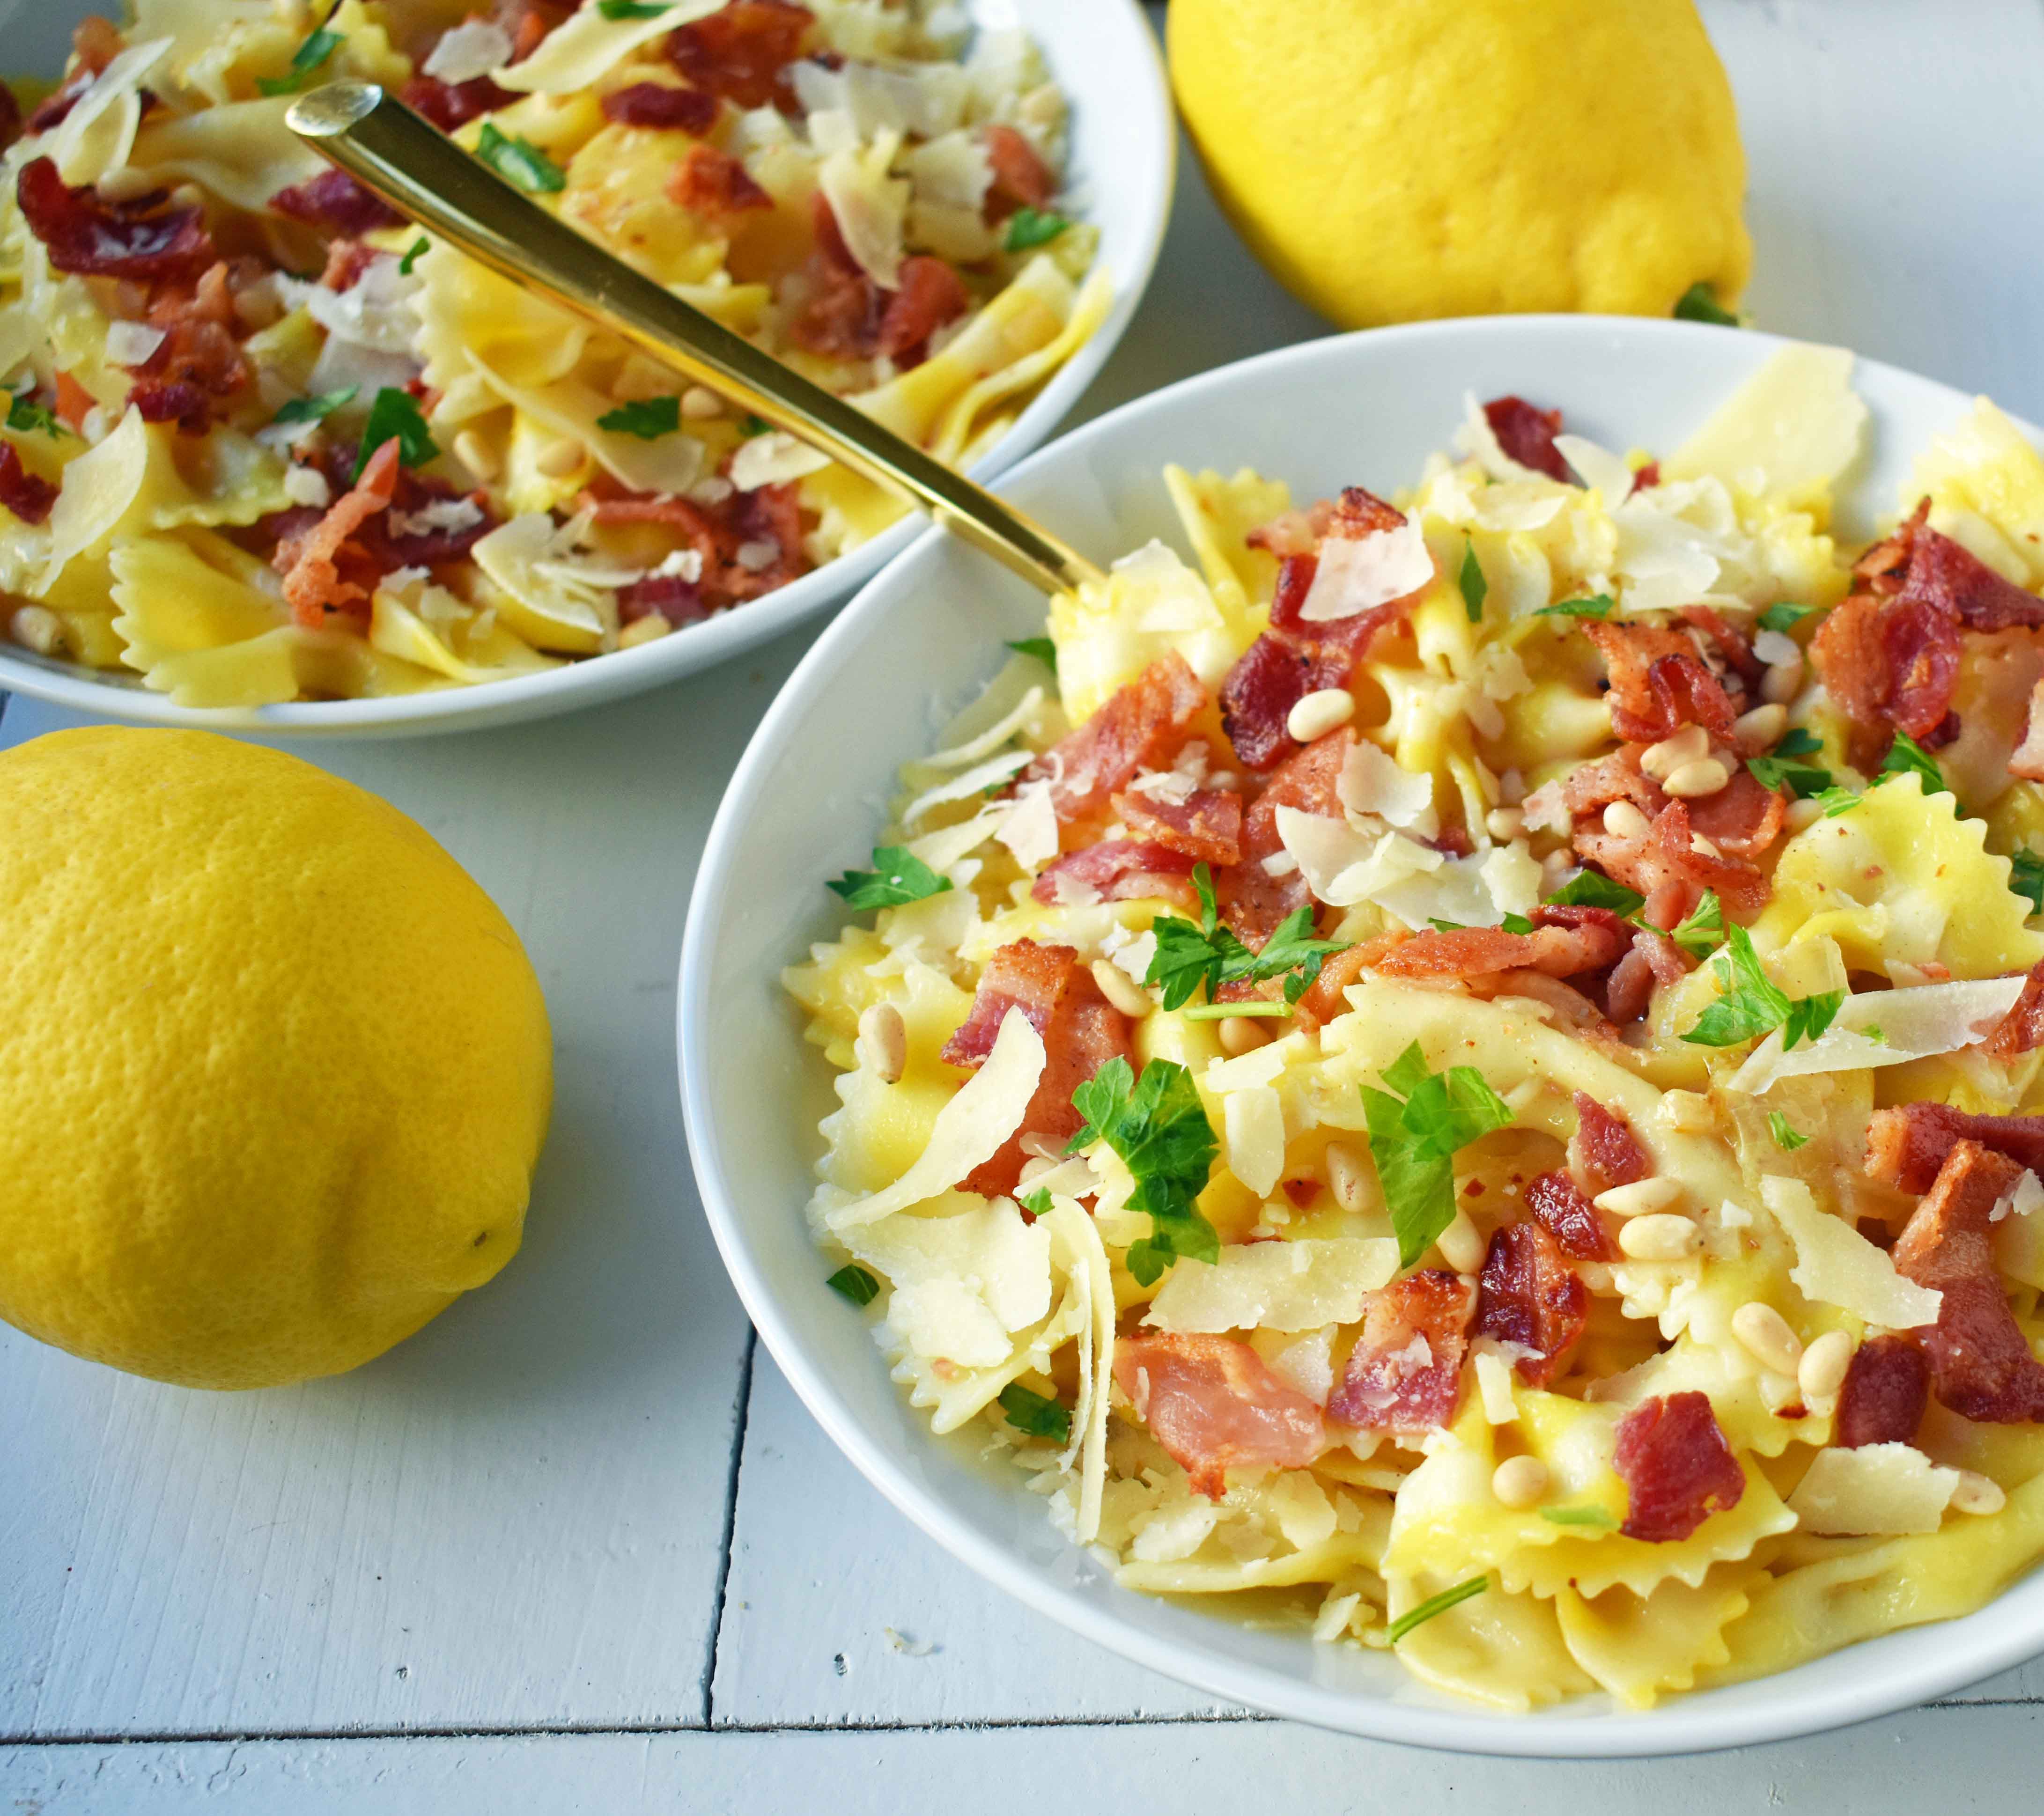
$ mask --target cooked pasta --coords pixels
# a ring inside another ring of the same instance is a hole
[[[1469,401],[1454,444],[1392,502],[1358,488],[1304,508],[1258,474],[1167,472],[1185,550],[1151,543],[1051,614],[927,758],[912,764],[872,863],[832,883],[861,918],[785,975],[837,1081],[809,1220],[912,1403],[1013,1459],[1062,1530],[1141,1591],[1285,1601],[1320,1642],[1389,1649],[1430,1684],[1513,1710],[1599,1691],[1625,1705],[1775,1671],[1874,1634],[1977,1607],[2044,1553],[2044,459],[1987,403],[1923,453],[1892,532],[1867,550],[1835,543],[1831,493],[1865,432],[1846,355],[1805,347],[1778,354],[1684,447],[1660,459],[1600,448],[1521,398]]]
[[[1060,201],[1067,132],[1064,99],[1022,30],[970,30],[960,9],[923,0],[505,0],[487,15],[421,0],[137,0],[126,29],[88,19],[62,83],[25,109],[0,85],[0,378],[12,395],[0,432],[0,621],[17,645],[131,676],[186,707],[242,707],[489,682],[647,643],[780,587],[872,539],[903,513],[898,499],[415,229],[299,142],[283,123],[294,92],[338,75],[382,83],[532,198],[654,279],[951,463],[976,459],[1101,322],[1108,301],[1095,231]]]

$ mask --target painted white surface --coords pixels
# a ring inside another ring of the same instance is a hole
[[[709,813],[743,736],[805,640],[797,636],[713,675],[592,716],[473,738],[320,754],[425,821],[505,905],[539,963],[555,1019],[561,1096],[524,1250],[502,1278],[380,1362],[343,1380],[280,1394],[216,1399],[126,1380],[10,1337],[0,1340],[0,1803],[23,1810],[476,1812],[509,1810],[1041,1810],[1047,1801],[1185,1806],[1633,1813],[1654,1796],[1703,1809],[2002,1810],[2031,1799],[2040,1741],[2035,1664],[1968,1693],[1988,1706],[1923,1710],[1823,1739],[1690,1760],[1589,1767],[1453,1760],[1260,1722],[1123,1723],[1200,1699],[1062,1636],[938,1555],[834,1455],[762,1360],[754,1378],[736,1548],[711,1695],[705,1692],[743,1338],[741,1319],[699,1226],[674,1111],[670,1010],[682,899]],[[1702,0],[1740,99],[1760,254],[1750,300],[1765,327],[1853,345],[2044,417],[2044,250],[2034,213],[2044,176],[2044,6],[2026,0]],[[1249,262],[1217,221],[1189,159],[1155,287],[1082,414],[1225,360],[1321,331]],[[754,1726],[880,1724],[880,1733],[543,1733],[502,1737],[49,1744],[58,1734],[186,1736],[698,1726],[711,1718]],[[1089,1725],[961,1731],[928,1723],[1046,1718]],[[16,702],[0,724],[10,741],[51,724]],[[887,1625],[938,1652],[880,1660]],[[831,1657],[867,1652],[840,1681]]]

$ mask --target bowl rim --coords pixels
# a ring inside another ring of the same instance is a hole
[[[408,736],[486,728],[570,711],[645,690],[735,658],[850,598],[930,526],[918,509],[873,538],[782,588],[644,645],[501,680],[387,697],[286,703],[263,707],[187,708],[144,688],[139,674],[94,669],[0,642],[0,688],[74,710],[134,724],[273,735]],[[1089,0],[1088,9],[1073,10],[1094,29],[1121,29],[1139,48],[1115,102],[1156,148],[1153,180],[1128,246],[1130,281],[1118,286],[1100,326],[1045,384],[1005,434],[965,470],[972,479],[989,484],[1035,450],[1078,402],[1116,347],[1149,291],[1170,218],[1178,155],[1175,115],[1161,48],[1138,0]],[[1103,5],[1117,16],[1113,26],[1102,25]]]
[[[1444,1751],[1529,1758],[1635,1758],[1714,1750],[1791,1739],[1888,1715],[1947,1694],[2044,1652],[2044,1613],[2011,1626],[2001,1607],[2014,1583],[1970,1614],[1893,1630],[1859,1645],[1906,1640],[1869,1675],[1735,1709],[1715,1708],[1686,1692],[1642,1711],[1508,1713],[1431,1707],[1331,1689],[1204,1646],[1188,1647],[1132,1626],[985,1538],[938,1493],[897,1465],[844,1403],[752,1256],[709,1103],[709,1056],[697,1049],[696,1030],[708,1027],[714,957],[711,931],[738,881],[734,857],[747,835],[759,779],[836,666],[840,648],[859,639],[907,593],[915,559],[948,533],[934,524],[863,588],[805,655],[769,707],[728,781],[696,870],[680,958],[676,1011],[678,1082],[690,1153],[704,1213],[722,1259],[751,1321],[800,1399],[839,1449],[893,1507],[970,1568],[1039,1614],[1159,1674],[1235,1702],[1337,1732]],[[1191,397],[1247,384],[1289,365],[1341,357],[1343,348],[1483,334],[1632,334],[1677,344],[1727,329],[1654,318],[1552,314],[1462,318],[1358,331],[1289,345],[1193,375],[1124,404],[1053,442],[1003,476],[1002,492],[1055,465],[1083,463],[1093,447],[1132,417]],[[1962,409],[1969,394],[1902,367],[1854,354],[1854,368],[1937,387]],[[1739,329],[1746,344],[1772,348],[1800,344],[1792,336]],[[2044,430],[2012,416],[2016,428],[2044,447]],[[1785,1682],[1808,1665],[1773,1674]]]

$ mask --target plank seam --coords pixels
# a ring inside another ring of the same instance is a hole
[[[701,1700],[705,1728],[715,1726],[714,1680],[735,1545],[736,1519],[758,1340],[757,1330],[749,1325],[735,1398],[732,1440],[727,1482],[718,1568],[701,1682]]]

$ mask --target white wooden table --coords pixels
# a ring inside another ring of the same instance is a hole
[[[519,926],[546,985],[558,1048],[558,1100],[522,1252],[503,1276],[382,1360],[340,1379],[241,1396],[192,1393],[121,1376],[0,1330],[0,1808],[42,1812],[203,1807],[225,1811],[879,1810],[1129,1806],[1635,1812],[1654,1800],[1704,1809],[1997,1810],[2031,1793],[2044,1749],[2044,1665],[2012,1672],[1949,1703],[1821,1740],[1686,1761],[1554,1767],[1453,1758],[1334,1737],[1247,1714],[1120,1662],[1010,1603],[933,1549],[838,1458],[753,1341],[701,1220],[677,1108],[671,1024],[678,943],[694,866],[720,789],[758,716],[808,641],[798,635],[728,668],[617,708],[524,729],[431,741],[303,748],[417,816],[478,877]],[[2030,0],[1704,0],[1742,106],[1759,256],[1750,304],[1768,328],[1852,345],[2044,416],[2044,4]],[[1191,372],[1322,330],[1255,268],[1218,220],[1190,162],[1151,298],[1086,404],[1089,414]],[[7,743],[65,721],[18,699],[0,721]]]

